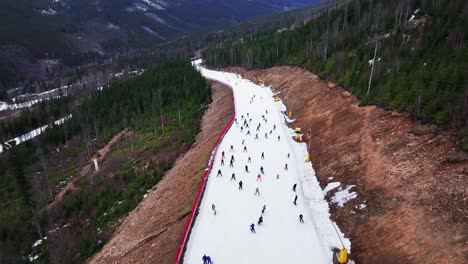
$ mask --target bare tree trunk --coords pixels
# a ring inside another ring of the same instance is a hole
[[[372,82],[372,80],[374,69],[376,62],[376,57],[378,46],[378,38],[376,38],[375,50],[374,51],[373,61],[372,65],[371,72],[369,80],[367,92],[367,96],[369,96],[371,84]]]
[[[328,2],[327,19],[326,35],[325,44],[324,55],[324,59],[327,60],[328,46],[328,41],[329,29],[330,11],[329,0]]]
[[[40,238],[43,239],[43,235],[39,224],[37,220],[36,215],[33,209],[32,208],[28,210],[31,210],[32,215],[33,219],[33,222],[35,226]]]
[[[159,102],[160,108],[159,106],[160,114],[160,118],[161,124],[162,134],[164,134],[164,124],[162,110],[162,101],[161,90],[159,90]]]

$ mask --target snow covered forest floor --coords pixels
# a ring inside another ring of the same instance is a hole
[[[196,65],[204,77],[226,84],[232,87],[235,100],[236,120],[221,142],[215,157],[213,166],[199,210],[188,244],[184,259],[184,263],[200,263],[204,254],[209,255],[215,263],[308,263],[312,260],[316,263],[332,263],[332,249],[344,246],[350,251],[350,243],[330,218],[329,207],[311,164],[304,161],[307,151],[305,143],[298,143],[293,140],[295,132],[287,126],[288,120],[283,114],[286,109],[282,102],[275,102],[274,95],[269,87],[260,86],[242,78],[237,74],[214,71],[201,67],[198,60]],[[255,224],[255,233],[251,233],[250,224]],[[304,223],[299,223],[299,215],[303,215]],[[258,225],[259,216],[263,216],[263,223]],[[238,189],[240,180],[243,184],[242,190]],[[221,164],[223,151],[225,155],[223,165]],[[293,184],[297,184],[296,191],[293,191]],[[255,195],[257,187],[261,195]],[[293,203],[297,194],[297,206]],[[259,170],[262,166],[264,170],[264,174]],[[217,175],[220,169],[223,176]],[[230,168],[232,156],[234,160]],[[262,213],[264,205],[267,209]],[[264,159],[260,158],[264,152]]]

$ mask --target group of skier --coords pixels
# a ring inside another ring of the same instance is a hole
[[[252,120],[249,113],[245,114],[247,116],[241,115],[242,126],[240,128],[242,134],[245,126],[247,130],[246,135],[250,135],[249,124]],[[266,205],[263,205],[259,219],[258,217],[257,225],[260,226],[264,223],[264,216],[266,209]],[[265,170],[263,166],[260,166],[259,171],[261,172],[257,174],[256,182],[262,182],[262,176],[265,175]],[[245,173],[250,173],[248,164],[252,164],[252,160],[251,156],[248,156],[247,163],[244,168],[245,168]],[[205,264],[212,263],[209,256],[203,255],[203,263]],[[245,144],[245,139],[242,139],[242,145],[243,153],[249,153],[247,147]],[[221,166],[224,166],[225,152],[224,149],[221,153]],[[251,223],[249,227],[251,233],[256,233],[255,224]],[[243,181],[239,178],[238,187],[239,191],[243,190]],[[232,154],[230,160],[230,168],[234,167],[234,154]],[[254,193],[254,196],[260,196],[260,190],[257,186]],[[299,222],[304,224],[304,218],[301,213],[299,216]],[[265,160],[265,152],[261,152],[260,160]],[[221,169],[219,169],[216,177],[223,177]],[[293,204],[297,206],[298,197],[296,193]],[[235,174],[232,172],[231,181],[237,181]],[[259,122],[255,131],[259,132],[262,126]],[[273,125],[273,127],[270,131],[270,136],[276,129],[276,125]],[[284,168],[285,172],[289,170],[288,163],[285,163]],[[212,206],[213,214],[216,215],[216,209],[214,203]],[[267,119],[265,115],[262,115],[262,118],[265,123],[267,123]],[[295,194],[297,185],[297,184],[294,184],[292,189]],[[231,145],[229,151],[230,152],[235,152],[233,147],[235,146]],[[235,122],[239,127],[239,121],[235,117]],[[276,140],[280,141],[281,137],[278,135]],[[256,133],[255,140],[258,140],[258,133]],[[268,139],[268,135],[269,134],[265,133],[265,138]],[[287,156],[288,160],[290,158],[290,154],[288,152]],[[279,173],[277,173],[276,178],[279,179]],[[254,95],[251,100],[252,100],[256,97]],[[267,109],[264,113],[268,114]]]

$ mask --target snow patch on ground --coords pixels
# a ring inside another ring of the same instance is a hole
[[[340,186],[342,184],[339,182],[330,182],[323,190],[323,194],[324,196],[331,190]]]
[[[10,140],[6,141],[5,144],[9,145],[9,142],[14,141],[15,141],[16,146],[17,145],[21,143],[32,139],[38,136],[43,133],[46,129],[52,127],[53,125],[57,126],[62,124],[66,121],[72,117],[72,114],[57,120],[50,124],[43,126],[31,131],[28,133]],[[0,153],[4,152],[3,151],[3,145],[0,144]]]
[[[340,207],[343,207],[344,204],[349,201],[357,197],[357,193],[355,192],[349,192],[351,188],[355,187],[355,185],[350,185],[345,188],[341,187],[339,189],[334,195],[331,200],[331,202],[336,204]]]

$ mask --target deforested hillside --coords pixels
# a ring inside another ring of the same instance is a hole
[[[468,2],[461,0],[418,1],[414,0],[385,1],[375,0],[353,0],[331,6],[318,17],[303,25],[287,28],[283,28],[230,42],[219,43],[218,47],[209,49],[204,52],[204,57],[209,65],[217,67],[234,66],[242,66],[249,69],[256,68],[265,68],[278,65],[297,65],[305,67],[325,79],[338,82],[354,93],[365,104],[375,104],[388,108],[409,112],[412,116],[425,122],[432,122],[453,131],[464,131],[463,149],[468,149],[467,129],[468,107],[468,91],[467,87],[468,65],[468,49],[465,42],[468,33]]]

